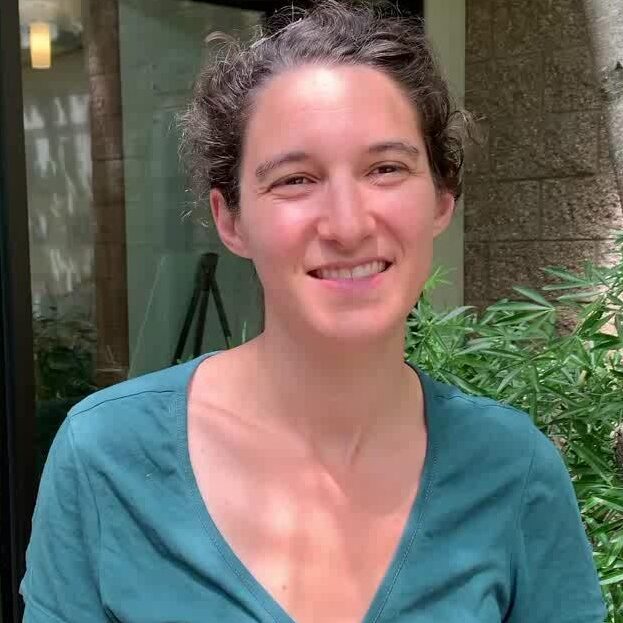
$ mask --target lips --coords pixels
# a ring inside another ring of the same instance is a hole
[[[351,268],[321,268],[311,272],[312,276],[322,280],[339,280],[348,279],[355,280],[370,277],[385,271],[389,266],[388,262],[381,260],[374,261],[360,264]]]
[[[323,280],[327,280],[360,279],[373,276],[383,272],[390,267],[391,262],[382,258],[374,258],[355,263],[344,263],[328,264],[313,270],[308,273],[312,277]]]

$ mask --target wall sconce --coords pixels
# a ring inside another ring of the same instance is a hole
[[[53,58],[60,54],[72,51],[82,47],[82,33],[83,29],[81,0],[19,0],[20,28],[21,37],[22,63],[36,69],[47,69],[51,67]]]
[[[31,60],[31,64],[34,69],[47,69],[51,67],[51,35],[50,24],[45,22],[32,22],[29,26],[29,43]]]

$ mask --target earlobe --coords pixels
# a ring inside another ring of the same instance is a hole
[[[212,215],[220,238],[224,245],[233,253],[241,257],[250,258],[245,245],[244,237],[241,235],[239,218],[227,205],[225,199],[221,191],[217,189],[211,189],[209,198]]]
[[[444,232],[450,224],[455,208],[455,198],[450,192],[443,192],[439,194],[437,204],[437,215],[436,213],[434,232],[435,237]]]

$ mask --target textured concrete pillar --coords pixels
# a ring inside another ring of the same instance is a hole
[[[599,83],[605,111],[606,126],[611,157],[618,183],[619,196],[623,198],[623,2],[619,0],[583,0],[595,65],[595,69]]]
[[[120,82],[118,0],[89,0],[88,12],[87,51],[90,92],[90,110],[92,145],[93,205],[96,224],[95,249],[96,322],[97,333],[96,383],[101,387],[126,379],[129,366],[127,299],[125,210],[121,95]]]
[[[594,65],[582,0],[466,0],[466,107],[477,116],[482,132],[482,145],[468,156],[465,204],[465,303],[483,306],[500,298],[514,296],[513,285],[538,287],[548,281],[541,269],[552,264],[580,270],[585,260],[600,263],[613,262],[612,240],[617,230],[623,229],[621,203],[608,144],[607,117]]]

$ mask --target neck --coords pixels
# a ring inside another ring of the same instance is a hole
[[[253,356],[260,365],[254,366],[258,376],[255,383],[258,404],[265,418],[286,433],[293,434],[313,458],[333,469],[349,469],[359,459],[364,451],[374,451],[369,441],[374,440],[378,449],[382,444],[382,439],[405,423],[405,419],[417,413],[416,407],[421,399],[418,377],[403,363],[404,331],[365,343],[315,339],[303,345],[301,340],[267,325],[266,331],[248,345]]]

